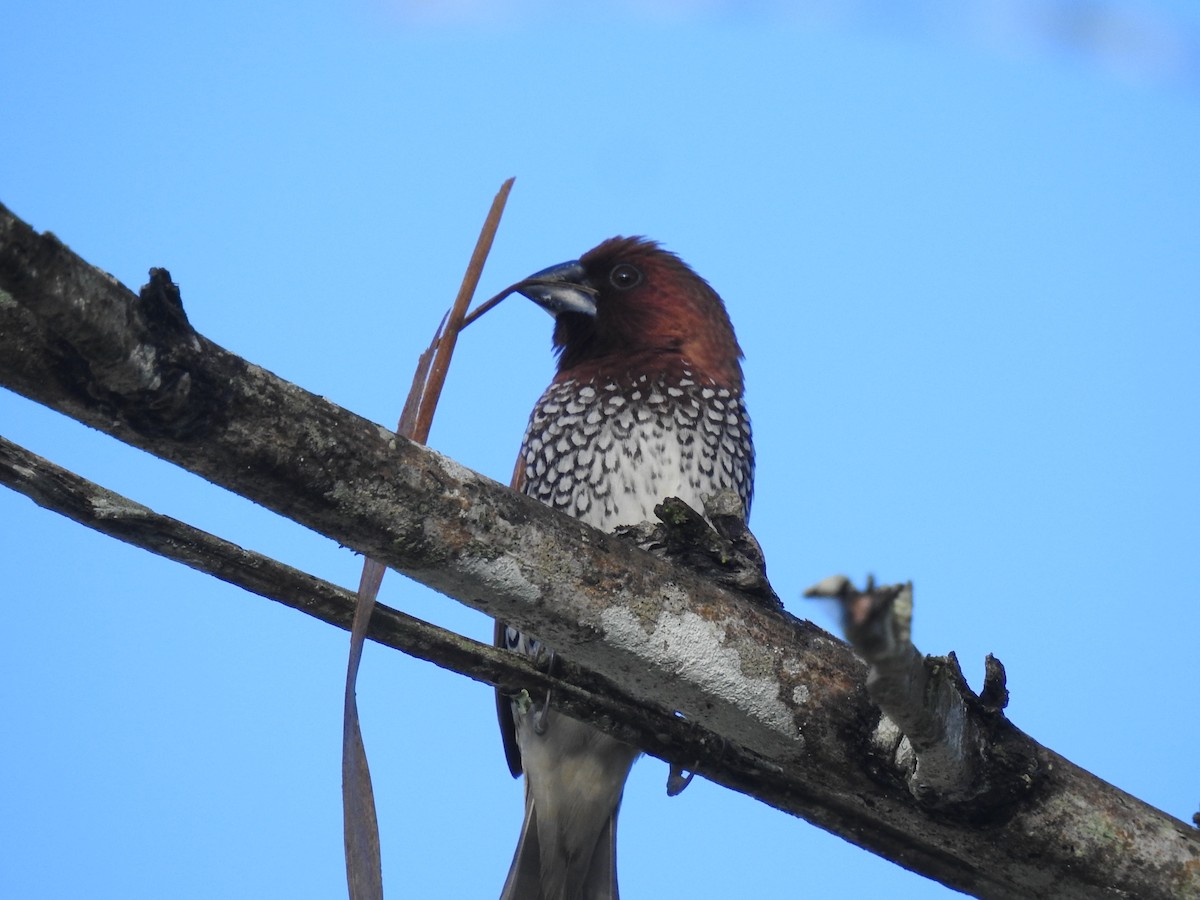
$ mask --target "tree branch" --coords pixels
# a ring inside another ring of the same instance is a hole
[[[139,298],[77,257],[50,235],[39,235],[0,206],[0,297],[0,383],[125,441],[163,457],[374,558],[448,595],[544,638],[564,656],[609,680],[627,697],[645,698],[648,710],[681,712],[719,738],[727,756],[712,752],[697,770],[959,890],[991,898],[1175,897],[1200,894],[1200,840],[1191,828],[1112,787],[1030,740],[1001,717],[997,729],[1020,764],[1022,791],[983,815],[945,814],[918,804],[892,760],[879,753],[873,739],[880,716],[864,688],[865,669],[847,646],[808,623],[771,609],[572,520],[239,359],[191,330],[168,274],[157,269]]]
[[[349,631],[355,614],[357,594],[160,513],[84,478],[0,437],[0,483],[45,508],[101,533],[149,551]],[[513,694],[553,690],[556,706],[576,716],[604,725],[609,731],[663,759],[711,760],[736,758],[736,752],[706,730],[667,711],[646,708],[645,704],[625,696],[607,680],[581,669],[565,668],[569,682],[535,667],[529,659],[465,637],[378,603],[366,633],[371,640]],[[736,766],[754,773],[762,762],[747,756]]]

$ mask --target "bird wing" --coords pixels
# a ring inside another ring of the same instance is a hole
[[[520,750],[517,743],[511,698],[497,690],[495,693],[497,714],[505,756],[510,770],[514,778],[522,774],[523,768]],[[525,466],[522,452],[516,461],[510,487],[519,492],[523,492],[525,477]],[[500,648],[507,648],[506,631],[508,627],[497,619],[494,628],[494,645]]]

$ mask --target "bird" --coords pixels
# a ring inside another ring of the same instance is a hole
[[[513,488],[604,531],[653,520],[655,505],[675,496],[702,513],[704,498],[721,490],[736,491],[747,517],[753,494],[754,448],[743,392],[742,353],[724,304],[714,289],[678,256],[642,237],[613,237],[571,261],[540,270],[512,288],[554,316],[553,342],[558,370],[532,411],[514,471]],[[626,780],[639,750],[555,710],[549,696],[538,706],[497,693],[497,709],[507,762],[514,777],[525,774],[524,821],[500,900],[617,900],[616,822]],[[554,661],[553,651],[531,635],[497,621],[495,644],[528,655],[544,665]]]

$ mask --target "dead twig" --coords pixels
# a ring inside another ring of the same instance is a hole
[[[348,887],[351,900],[382,900],[383,894],[379,833],[370,775],[356,703],[355,685],[365,638],[386,567],[373,559],[365,558],[351,636],[344,701],[343,756],[343,790],[344,834]],[[465,314],[479,280],[514,179],[505,181],[492,203],[451,310],[442,320],[429,347],[420,355],[396,433],[421,443],[426,443]]]

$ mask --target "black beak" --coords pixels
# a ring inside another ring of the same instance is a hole
[[[554,316],[569,312],[595,317],[596,313],[595,297],[597,290],[589,281],[581,263],[577,260],[546,268],[528,277],[516,286],[516,291],[529,298]]]

